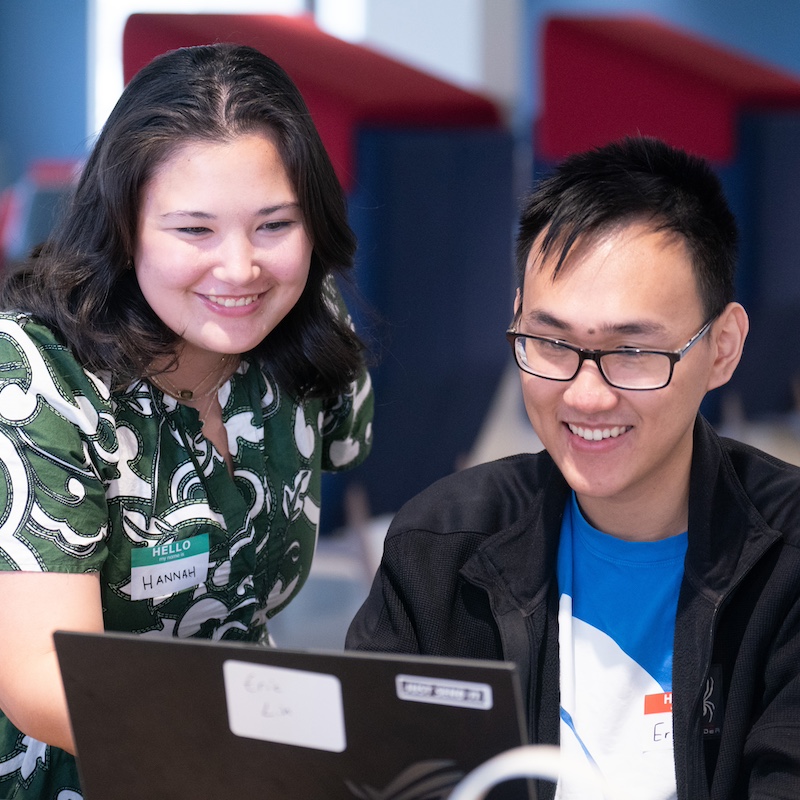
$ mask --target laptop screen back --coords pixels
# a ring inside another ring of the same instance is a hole
[[[463,775],[497,753],[525,743],[524,722],[515,667],[507,663],[345,652],[301,652],[202,640],[152,639],[126,634],[55,633],[55,639],[79,757],[79,768],[86,800],[118,800],[261,797],[288,800],[434,800],[445,797]],[[491,796],[527,796],[518,783],[495,790]]]

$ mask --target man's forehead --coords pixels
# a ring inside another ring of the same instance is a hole
[[[628,230],[635,231],[639,235],[660,234],[664,245],[683,244],[688,249],[686,240],[677,233],[667,230],[657,220],[636,217],[612,221],[598,227],[583,231],[576,230],[574,226],[562,228],[555,235],[551,235],[551,228],[548,224],[535,238],[526,261],[526,273],[533,271],[550,271],[554,280],[569,269],[568,262],[589,254],[616,238],[618,234]]]
[[[526,331],[549,330],[556,335],[625,336],[659,339],[670,334],[672,325],[682,312],[702,315],[702,297],[689,250],[683,238],[643,221],[631,224],[609,228],[579,237],[569,250],[567,258],[559,268],[559,258],[564,245],[559,243],[542,257],[542,242],[532,251],[516,311]]]

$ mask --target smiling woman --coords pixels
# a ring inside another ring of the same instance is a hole
[[[190,386],[218,365],[218,353],[242,353],[255,349],[296,304],[306,285],[313,250],[296,197],[277,148],[268,134],[244,134],[224,143],[190,142],[179,149],[156,172],[144,188],[139,219],[139,234],[134,262],[137,280],[145,299],[162,321],[183,340],[178,368],[170,376],[176,384]]]
[[[371,448],[372,394],[360,346],[334,281],[351,267],[356,242],[347,224],[343,194],[300,94],[280,67],[256,50],[231,44],[182,49],[159,57],[137,75],[122,95],[98,140],[60,226],[27,265],[4,284],[0,316],[0,461],[0,629],[5,655],[0,684],[0,797],[38,798],[80,797],[71,731],[51,638],[54,629],[127,631],[139,634],[269,642],[267,621],[293,598],[308,577],[318,532],[321,472],[360,464]]]

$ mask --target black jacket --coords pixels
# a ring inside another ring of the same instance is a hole
[[[688,549],[678,605],[673,660],[673,716],[676,775],[679,800],[800,799],[800,470],[747,446],[719,438],[702,418],[697,419],[690,489]],[[383,560],[368,598],[351,625],[345,646],[356,649],[516,661],[527,696],[530,742],[557,744],[559,733],[559,686],[556,561],[561,521],[570,490],[549,455],[542,453],[512,457],[457,473],[438,482],[407,503],[396,516],[387,536]],[[713,712],[702,699],[711,678]],[[553,796],[553,785],[540,786],[540,797]]]

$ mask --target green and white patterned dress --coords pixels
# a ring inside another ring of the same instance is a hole
[[[321,472],[355,466],[369,453],[373,398],[366,370],[346,393],[334,402],[315,399],[299,402],[281,390],[255,362],[246,359],[218,393],[234,469],[232,478],[224,461],[202,433],[198,415],[143,380],[112,394],[103,378],[86,372],[48,329],[20,313],[0,313],[0,570],[100,572],[105,629],[154,636],[196,637],[268,642],[266,620],[287,604],[308,577],[318,533]],[[80,800],[81,796],[73,757],[23,735],[0,713],[0,798]],[[177,562],[169,573],[139,566],[144,554],[187,548],[195,561]],[[167,582],[177,575],[179,585],[192,584],[178,592]]]

